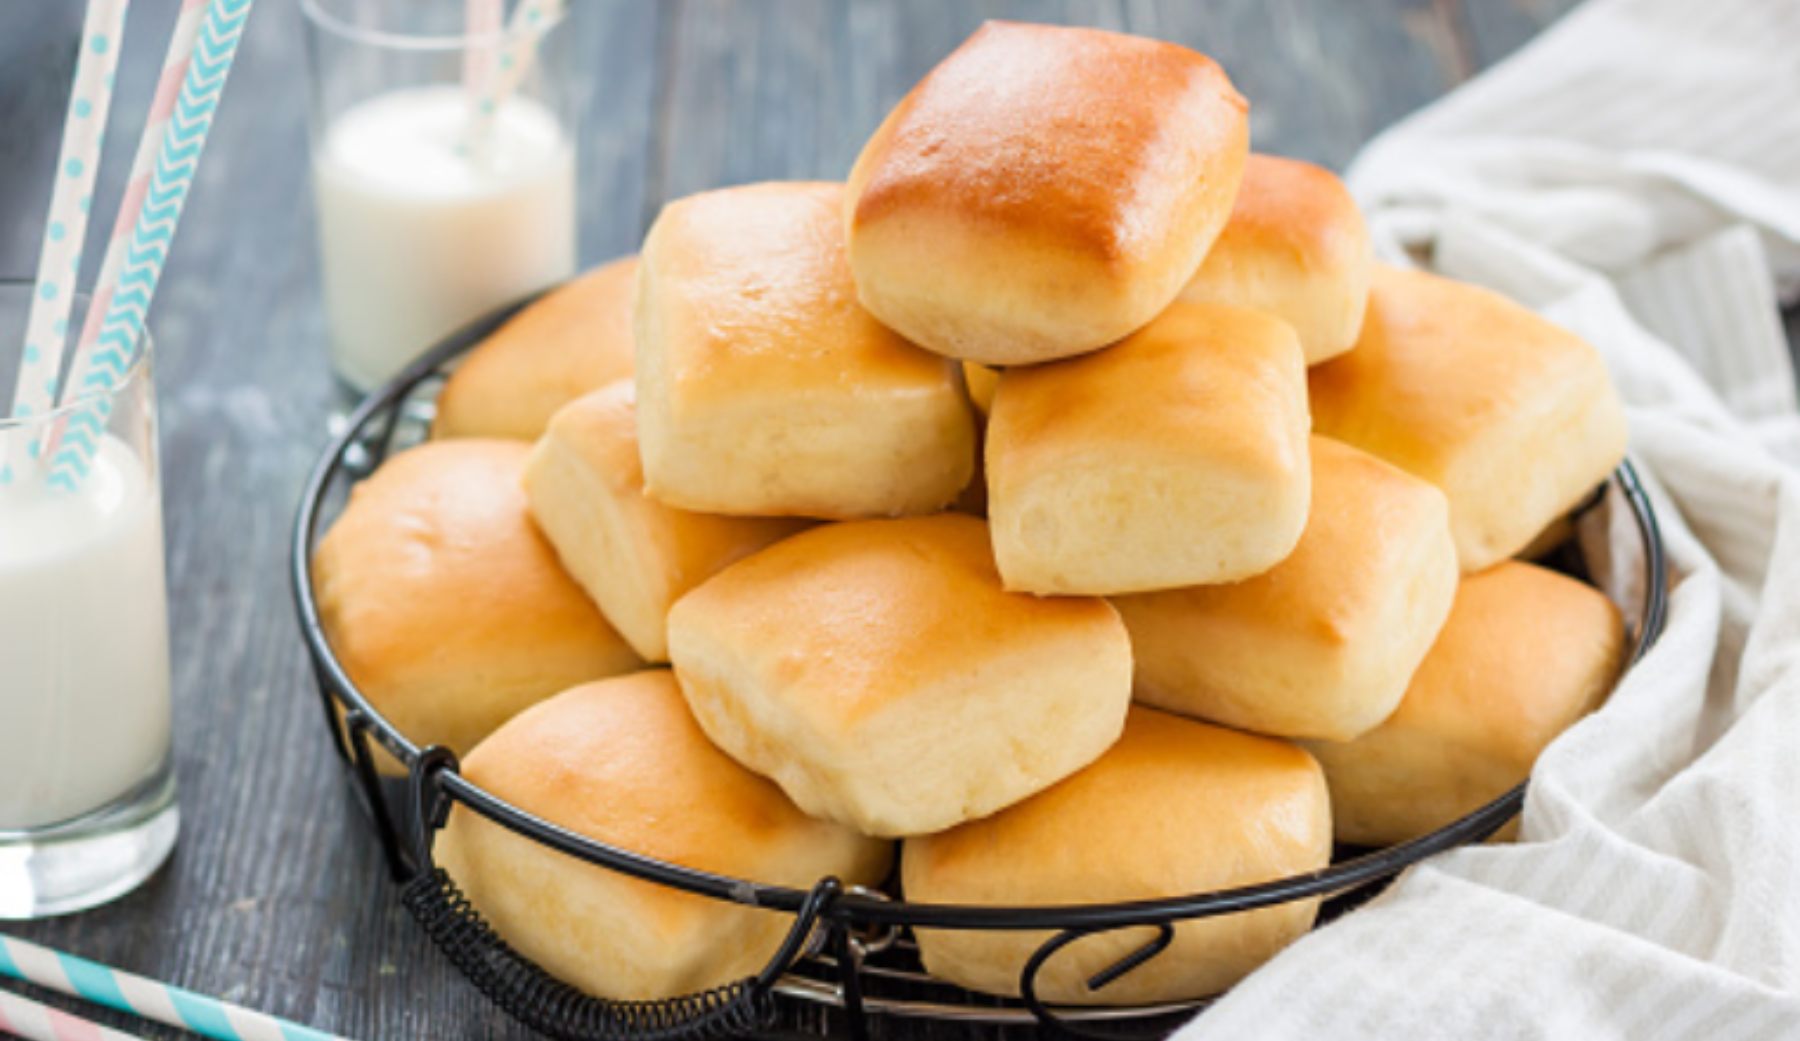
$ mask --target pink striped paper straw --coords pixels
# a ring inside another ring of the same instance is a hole
[[[182,86],[205,12],[206,0],[183,0],[170,40],[158,82],[134,158],[83,327],[64,392],[65,401],[80,387],[90,370],[101,325],[109,307],[129,241],[141,211],[157,155]]]
[[[535,62],[539,39],[565,15],[566,0],[521,0],[507,26],[497,63],[498,67],[478,103],[470,128],[469,141],[477,152],[488,147],[499,108],[516,92]]]
[[[0,1035],[13,1035],[28,1041],[142,1041],[136,1037],[69,1014],[58,1009],[0,989]]]
[[[56,398],[57,384],[77,282],[81,250],[113,92],[112,81],[122,43],[128,0],[90,0],[86,11],[46,225],[27,323],[23,358],[13,396],[12,415],[22,417],[50,410]]]
[[[464,54],[463,78],[465,89],[471,105],[477,104],[490,90],[496,59],[495,48],[487,41],[498,34],[504,23],[504,0],[465,0],[465,39],[469,42]]]

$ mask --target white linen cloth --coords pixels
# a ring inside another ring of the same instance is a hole
[[[1633,455],[1651,486],[1673,567],[1671,609],[1664,637],[1600,711],[1564,734],[1536,764],[1518,844],[1458,849],[1413,868],[1371,904],[1305,937],[1183,1029],[1183,1039],[1800,1039],[1800,412],[1777,312],[1777,290],[1800,290],[1800,3],[1754,0],[1591,0],[1518,54],[1373,141],[1348,174],[1384,252],[1503,292],[1587,337],[1603,351],[1629,409]]]

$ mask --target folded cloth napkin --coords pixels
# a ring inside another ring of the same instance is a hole
[[[1800,288],[1800,3],[1765,0],[1592,0],[1512,58],[1373,141],[1348,174],[1383,252],[1505,293],[1588,338],[1604,353],[1629,410],[1633,448],[1660,514],[1673,572],[1667,631],[1606,705],[1548,748],[1533,773],[1518,844],[1459,849],[1412,868],[1375,901],[1304,938],[1185,1027],[1182,1038],[1800,1039],[1800,413],[1776,300]]]

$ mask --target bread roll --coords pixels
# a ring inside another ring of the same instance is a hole
[[[1239,305],[1267,311],[1294,327],[1310,366],[1349,350],[1358,339],[1374,263],[1369,237],[1360,211],[1344,184],[1330,171],[1306,162],[1269,155],[1249,155],[1232,213],[1195,276],[1182,291],[1181,299]]]
[[[1309,745],[1324,767],[1331,789],[1338,840],[1375,846],[1403,842],[1443,826],[1499,796],[1526,779],[1538,755],[1560,733],[1603,701],[1618,674],[1624,654],[1624,628],[1618,610],[1604,595],[1578,581],[1533,565],[1510,561],[1463,579],[1448,621],[1412,681],[1397,710],[1379,727],[1348,743],[1316,742]]]
[[[555,411],[578,396],[632,373],[634,352],[631,313],[638,262],[634,255],[602,265],[553,290],[509,320],[465,357],[439,394],[433,437],[491,437],[533,440],[541,435]]]
[[[1129,640],[1114,608],[1097,598],[1041,599],[1002,591],[982,521],[946,513],[928,518],[843,523],[811,529],[727,568],[679,601],[669,615],[669,651],[689,701],[707,735],[741,763],[777,781],[806,812],[853,825],[869,835],[897,836],[938,830],[1022,800],[1092,761],[1118,737],[1130,698]]]
[[[950,357],[995,364],[1030,364],[1087,352],[1125,336],[1161,312],[1193,275],[1229,215],[1247,151],[1247,104],[1211,58],[1173,44],[1092,29],[989,22],[933,70],[902,100],[867,143],[850,174],[846,215],[858,294],[869,311],[916,343]]]
[[[929,512],[947,505],[966,484],[973,464],[973,421],[953,366],[891,333],[858,305],[844,253],[841,185],[817,183],[769,183],[702,193],[665,206],[644,244],[637,314],[637,391],[640,443],[648,493],[671,505],[695,511],[743,515],[791,515],[833,518]]]
[[[734,517],[688,512],[646,496],[639,456],[632,380],[625,379],[582,397],[559,411],[533,451],[524,476],[532,514],[567,568],[638,654],[647,661],[667,661],[666,618],[671,604],[687,591],[728,564],[801,529],[806,522],[793,519]]]
[[[1449,613],[1459,576],[1445,498],[1437,488],[1357,449],[1316,436],[1312,440],[1312,510],[1294,552],[1268,572],[1240,582],[1119,597],[1114,600],[1132,636],[1136,697],[1142,703],[1244,729],[1283,736],[1347,739],[1369,730],[1390,715]]]
[[[1310,387],[1315,431],[1358,446],[1440,486],[1449,497],[1452,527],[1464,572],[1478,571],[1521,550],[1551,521],[1580,502],[1623,459],[1627,435],[1624,414],[1600,356],[1589,344],[1492,292],[1423,273],[1378,266],[1361,336],[1354,351],[1310,371]]]
[[[588,838],[685,867],[806,889],[829,874],[849,884],[878,884],[890,859],[889,845],[804,816],[775,786],[741,768],[711,745],[695,725],[669,672],[657,669],[573,688],[525,711],[479,745],[461,765],[469,780],[524,811]],[[794,920],[788,915],[719,901],[638,879],[552,851],[458,805],[438,841],[437,859],[503,940],[554,976],[596,996],[618,1000],[649,1000],[693,993],[754,974],[770,959]]]
[[[906,840],[902,855],[903,888],[909,901],[1004,905],[1047,905],[1159,899],[1253,884],[1324,868],[1330,859],[1331,827],[1325,781],[1313,759],[1293,744],[1133,707],[1119,742],[1095,763],[1037,796],[995,814],[936,835]],[[1048,1002],[1071,1004],[1135,1004],[1201,997],[1225,990],[1312,926],[1318,901],[1306,899],[1224,916],[1181,921],[1170,948],[1096,992],[1085,981],[1155,936],[1148,926],[1115,931],[1076,941],[1052,956],[1037,976],[1037,995]],[[916,935],[925,966],[932,974],[973,989],[1015,997],[1025,962],[1052,934],[1032,931],[957,931],[920,929]]]
[[[1176,303],[1144,329],[1103,352],[1061,362],[1005,371],[999,382],[985,442],[990,516],[998,564],[1008,589],[1043,594],[1115,594],[1237,580],[1268,570],[1291,552],[1306,521],[1309,492],[1305,375],[1301,351],[1289,326],[1263,313],[1223,305]]]
[[[465,439],[424,444],[391,457],[373,476],[354,487],[349,502],[317,547],[311,567],[325,636],[350,677],[378,711],[417,745],[442,744],[461,754],[517,712],[571,685],[636,669],[642,663],[567,574],[529,517],[521,478],[530,445],[514,441]],[[399,769],[383,757],[384,768]]]

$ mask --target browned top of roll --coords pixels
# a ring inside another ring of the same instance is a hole
[[[1305,161],[1253,152],[1246,159],[1244,174],[1230,218],[1214,246],[1215,251],[1235,248],[1284,249],[1302,257],[1328,258],[1347,265],[1362,259],[1369,248],[1360,213],[1345,184],[1333,172]]]
[[[1120,741],[1091,766],[1039,794],[994,815],[929,836],[908,840],[904,853],[905,884],[916,899],[984,904],[1089,902],[1100,899],[1152,898],[1262,881],[1324,864],[1329,854],[1330,824],[1322,770],[1308,753],[1294,744],[1133,706]]]
[[[632,667],[638,659],[568,574],[529,517],[520,477],[531,445],[513,440],[462,439],[428,443],[391,457],[372,477],[355,486],[346,509],[319,544],[313,563],[321,616],[332,645],[353,681],[401,726],[422,713],[466,744],[499,721],[489,701],[571,677],[590,678]],[[460,713],[479,717],[456,727],[449,718]],[[466,692],[474,701],[458,703]]]
[[[474,349],[452,375],[438,399],[434,437],[503,437],[530,440],[542,434],[555,410],[585,393],[633,373],[634,350],[632,308],[638,262],[633,255],[602,265],[553,290],[515,316]]]
[[[1524,407],[1546,386],[1569,380],[1605,384],[1604,367],[1596,350],[1577,336],[1492,291],[1425,272],[1377,264],[1358,347],[1308,373],[1311,404],[1317,431],[1364,448],[1421,476],[1436,478],[1442,458]]]
[[[878,220],[889,210],[934,206],[1113,258],[1133,257],[1160,242],[1171,215],[1186,211],[1189,197],[1205,189],[1191,173],[1242,134],[1248,106],[1213,59],[1179,45],[1100,30],[989,21],[924,78],[890,115],[866,147],[851,176],[855,223]]]
[[[1518,561],[1508,561],[1463,579],[1447,624],[1414,677],[1403,701],[1383,727],[1440,735],[1452,747],[1482,749],[1519,767],[1521,777],[1545,746],[1583,714],[1603,701],[1618,675],[1626,649],[1622,614],[1608,597],[1585,583],[1542,567]]]
[[[665,206],[646,238],[644,295],[654,306],[641,318],[649,343],[666,354],[677,408],[712,395],[732,400],[764,390],[800,394],[816,388],[838,391],[942,386],[943,362],[880,324],[859,305],[848,262],[841,219],[843,186],[827,182],[766,182],[704,192],[678,199]]]
[[[863,839],[841,826],[807,817],[771,782],[752,773],[714,747],[694,721],[671,673],[657,668],[572,688],[516,716],[465,758],[462,774],[498,797],[578,834],[688,867],[725,874],[766,873],[765,880],[793,884],[811,884],[784,865],[825,849],[865,850],[864,860],[876,866],[885,853],[885,844]],[[681,899],[675,890],[645,884],[643,892]]]
[[[944,672],[1056,641],[1106,639],[1123,631],[1116,610],[1103,599],[1087,597],[1038,597],[1004,591],[994,562],[986,523],[957,513],[936,516],[830,524],[800,533],[727,568],[679,601],[670,616],[671,643],[683,625],[706,625],[725,632],[744,646],[780,648],[785,661],[826,663],[823,669],[790,668],[796,676],[829,675],[830,684],[796,682],[786,696],[804,702],[804,710],[847,721],[857,719],[913,692]]]

